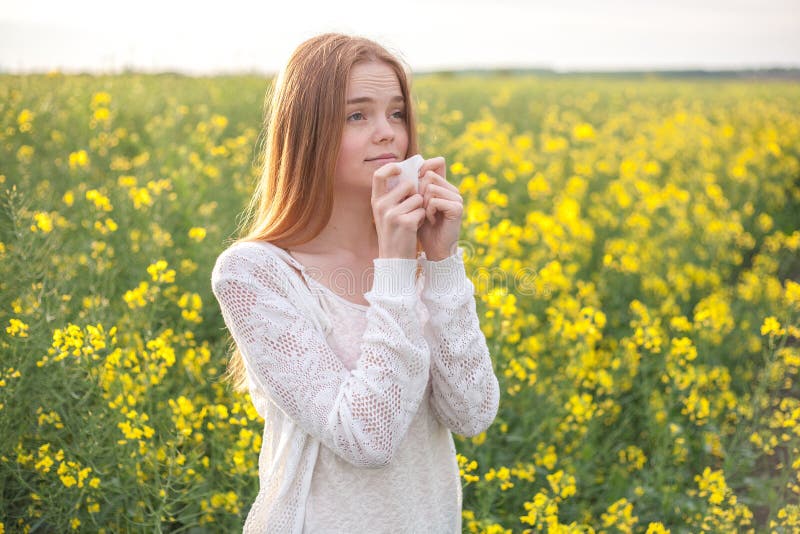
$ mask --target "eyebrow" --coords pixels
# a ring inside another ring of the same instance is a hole
[[[375,99],[368,97],[357,97],[346,101],[348,105],[352,104],[365,103],[374,103]],[[404,97],[400,95],[395,95],[397,96],[392,97],[391,102],[404,102]]]

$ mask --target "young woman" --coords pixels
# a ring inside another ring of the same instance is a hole
[[[259,463],[260,490],[243,526],[246,532],[461,532],[461,487],[452,432],[470,437],[486,430],[496,415],[499,393],[486,341],[479,327],[473,286],[464,269],[462,248],[458,246],[463,201],[456,187],[446,181],[444,157],[426,159],[419,172],[418,193],[412,181],[401,180],[393,189],[386,183],[401,172],[396,163],[418,152],[408,75],[397,58],[369,39],[326,33],[300,44],[276,80],[268,117],[264,171],[251,203],[249,228],[217,258],[211,284],[236,347],[229,371],[241,388],[246,387],[265,425]]]

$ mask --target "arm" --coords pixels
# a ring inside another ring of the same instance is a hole
[[[376,259],[373,289],[364,296],[370,302],[359,363],[351,373],[346,370],[321,333],[293,302],[297,297],[276,258],[257,246],[224,251],[217,260],[212,275],[212,287],[227,325],[243,357],[252,383],[266,393],[281,410],[307,432],[348,462],[360,467],[381,467],[389,462],[405,434],[423,395],[429,375],[429,353],[418,321],[410,320],[417,297],[414,287],[414,273],[418,261],[411,259]]]
[[[427,306],[430,316],[425,329],[425,335],[431,348],[431,369],[432,383],[431,406],[438,419],[453,432],[466,436],[476,435],[488,428],[496,414],[499,402],[499,388],[485,338],[480,328],[474,296],[474,286],[466,275],[463,259],[463,249],[459,248],[455,254],[440,261],[430,261],[425,258],[419,258],[424,270],[425,284],[422,294],[423,303]]]

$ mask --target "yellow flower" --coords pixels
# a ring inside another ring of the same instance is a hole
[[[95,221],[94,228],[104,235],[115,232],[118,228],[117,224],[114,220],[110,218],[106,218],[105,221]]]
[[[89,158],[87,152],[84,150],[78,150],[80,151],[69,153],[69,166],[71,169],[84,168],[89,165]]]
[[[537,446],[537,451],[534,455],[534,461],[537,466],[542,466],[550,472],[555,467],[558,457],[554,446],[550,445],[546,447],[541,442]]]
[[[228,124],[228,120],[225,116],[215,114],[211,118],[211,122],[216,128],[221,130],[225,128]]]
[[[595,408],[592,397],[586,393],[582,393],[581,395],[573,394],[568,402],[566,403],[565,408],[570,411],[571,415],[578,424],[583,424],[592,418],[594,414]]]
[[[792,280],[788,279],[785,281],[784,296],[787,306],[796,309],[800,310],[800,284]]]
[[[693,326],[685,316],[675,316],[670,319],[670,327],[674,330],[678,332],[689,332]]]
[[[158,261],[148,266],[147,271],[150,275],[153,282],[174,283],[176,274],[174,270],[168,268],[168,264],[166,260],[158,260]]]
[[[48,233],[52,231],[53,227],[53,221],[51,217],[48,213],[44,212],[35,212],[34,215],[35,224],[30,227],[31,231],[34,232],[40,231],[43,233]]]
[[[126,291],[123,297],[124,301],[128,304],[129,308],[134,309],[138,307],[144,307],[147,303],[146,297],[148,297],[149,285],[147,282],[143,281],[135,289]]]
[[[95,206],[98,210],[109,212],[113,210],[113,208],[108,197],[104,195],[99,191],[95,189],[92,189],[86,192],[86,199],[93,202]]]
[[[706,467],[701,475],[696,475],[695,480],[698,484],[700,490],[699,497],[708,497],[709,504],[721,504],[724,500],[728,489],[724,475],[722,470],[712,471],[710,467]]]
[[[559,136],[553,137],[548,136],[544,136],[544,143],[542,148],[545,153],[553,153],[562,151],[567,149],[569,145],[567,139]]]
[[[466,457],[457,452],[457,460],[461,478],[467,483],[478,482],[481,478],[471,473],[477,469],[479,464],[474,460],[471,461]]]
[[[189,238],[197,242],[201,242],[206,236],[206,232],[205,228],[199,227],[194,227],[189,230],[188,234]]]
[[[457,161],[450,165],[450,172],[455,175],[464,174],[468,173],[469,169],[466,168],[463,163]]]
[[[91,106],[94,108],[101,106],[108,106],[111,101],[111,95],[106,92],[97,92],[92,97]]]
[[[658,522],[650,523],[649,522],[646,534],[670,534],[670,529],[666,529],[663,524],[664,523]]]
[[[585,123],[577,125],[573,128],[573,138],[577,140],[586,140],[595,138],[595,133],[594,129],[591,124]]]
[[[635,445],[630,445],[625,449],[619,451],[618,455],[620,463],[627,465],[628,470],[632,472],[642,469],[645,464],[647,459],[643,451]]]
[[[165,191],[172,191],[172,183],[167,179],[162,179],[156,181],[150,180],[146,185],[149,190],[153,192],[154,195],[159,195]]]
[[[95,120],[104,122],[110,120],[110,113],[109,109],[105,108],[99,108],[94,111],[93,116]]]
[[[180,272],[184,275],[189,276],[198,269],[199,265],[195,262],[188,258],[181,259],[180,268]]]
[[[565,499],[575,494],[577,489],[574,476],[567,474],[562,470],[560,470],[546,476],[547,480],[554,495],[562,499]]]
[[[781,336],[785,333],[785,329],[782,328],[780,323],[774,316],[770,316],[765,318],[763,323],[761,327],[761,335],[764,336],[770,335]]]
[[[9,325],[6,329],[6,332],[12,336],[21,337],[28,337],[29,326],[20,320],[12,317],[9,321]]]
[[[200,323],[202,320],[199,313],[202,309],[202,300],[199,294],[195,293],[184,293],[178,301],[179,306],[182,310],[182,317],[192,322]]]
[[[765,233],[770,231],[773,226],[773,220],[770,215],[765,213],[761,213],[757,218],[757,224],[760,230]]]
[[[150,192],[146,187],[142,188],[132,187],[129,191],[129,196],[134,204],[134,208],[138,210],[143,207],[150,206],[154,203],[153,202]]]
[[[30,132],[32,129],[32,122],[35,116],[33,112],[26,108],[22,110],[19,114],[17,118],[17,123],[19,127],[20,132]]]
[[[32,161],[35,150],[32,146],[26,145],[22,145],[17,151],[17,158],[19,162],[24,163],[29,163]]]
[[[49,456],[44,456],[35,464],[34,468],[38,471],[45,473],[49,472],[51,467],[54,463],[53,459]]]
[[[608,507],[607,511],[602,514],[601,520],[604,527],[608,527],[615,526],[618,531],[625,532],[632,532],[632,528],[638,521],[638,517],[632,515],[633,511],[633,504],[623,497]]]
[[[122,175],[118,178],[117,182],[120,187],[124,187],[131,188],[137,186],[137,180],[135,176],[129,175]]]
[[[488,192],[486,200],[489,205],[504,207],[508,207],[508,197],[506,194],[502,193],[496,189],[492,189]]]

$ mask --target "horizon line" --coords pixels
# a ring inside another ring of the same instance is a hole
[[[412,75],[462,74],[479,73],[537,73],[557,75],[588,74],[691,74],[738,74],[767,73],[800,74],[800,63],[793,65],[783,65],[769,64],[737,67],[687,66],[667,67],[663,66],[606,68],[601,67],[564,69],[545,66],[516,66],[512,65],[424,68],[412,70]],[[0,75],[91,75],[102,76],[122,74],[159,75],[176,75],[188,77],[243,76],[254,76],[275,77],[279,72],[266,69],[204,69],[158,68],[150,69],[139,66],[126,66],[118,68],[33,68],[29,69],[7,68],[0,63]]]

